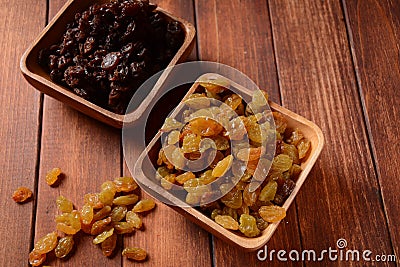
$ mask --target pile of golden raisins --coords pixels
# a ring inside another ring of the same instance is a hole
[[[291,193],[295,187],[295,183],[301,171],[301,164],[307,157],[310,152],[311,144],[298,129],[287,129],[287,121],[283,114],[264,109],[269,97],[266,92],[260,91],[253,94],[247,105],[243,98],[229,89],[229,85],[222,86],[217,83],[200,83],[196,91],[184,101],[190,104],[191,100],[196,99],[197,111],[187,110],[181,113],[183,123],[174,118],[167,118],[161,130],[167,136],[164,141],[158,157],[156,178],[163,188],[172,192],[171,188],[176,185],[182,186],[186,191],[186,203],[197,206],[218,224],[227,229],[235,230],[247,237],[257,237],[271,223],[279,222],[286,216],[286,212],[282,205]],[[198,160],[204,150],[201,146],[202,139],[211,138],[214,142],[217,151],[214,159],[209,166],[201,171],[183,171],[185,163],[175,164],[183,161],[180,157],[184,156],[188,160]],[[264,174],[262,183],[255,191],[252,186],[255,176],[256,168],[262,157],[270,147],[265,147],[265,137],[272,132],[275,154],[271,153],[270,170]],[[241,162],[245,165],[245,170],[241,177],[235,180],[235,185],[228,190],[228,184],[219,183],[210,184],[224,176],[234,177],[235,167],[234,160]],[[219,118],[226,121],[232,127],[228,130],[215,120],[207,118],[207,114],[218,113]],[[237,116],[233,118],[220,118],[227,112],[220,110],[227,106],[236,112]],[[179,145],[178,153],[172,152],[173,164],[166,155],[166,150],[172,145]],[[230,146],[231,141],[239,142],[239,148],[241,140],[248,142],[248,146],[237,150]],[[216,190],[220,190],[222,197],[210,203],[210,195]],[[216,99],[226,104],[219,107],[210,107],[210,99]],[[276,127],[270,127],[263,119],[268,114]],[[193,113],[205,115],[202,117],[190,117]]]
[[[138,194],[134,192],[139,187],[132,177],[119,177],[112,181],[106,181],[101,186],[101,191],[98,193],[89,193],[84,196],[84,204],[80,210],[75,210],[72,202],[63,196],[59,196],[56,201],[60,214],[55,216],[56,231],[50,233],[41,238],[35,243],[34,248],[29,255],[29,261],[32,266],[41,266],[46,259],[46,254],[54,250],[56,258],[64,258],[70,253],[74,246],[74,236],[80,231],[94,236],[93,244],[101,246],[102,253],[108,257],[112,255],[116,247],[118,235],[129,234],[142,227],[142,217],[138,214],[152,210],[155,206],[155,202],[150,199],[140,199]],[[147,256],[146,251],[140,248],[134,247],[129,247],[122,250],[122,255],[132,260],[141,261],[145,260]],[[57,231],[61,233],[60,237]]]

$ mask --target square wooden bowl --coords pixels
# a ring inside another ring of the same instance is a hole
[[[74,19],[74,15],[78,12],[82,12],[91,5],[96,3],[100,4],[110,2],[110,0],[87,0],[83,1],[77,0],[69,0],[46,27],[42,31],[35,40],[24,53],[21,59],[20,68],[27,81],[37,89],[46,94],[80,111],[85,114],[114,127],[122,128],[124,120],[124,116],[107,110],[82,98],[66,88],[53,82],[46,71],[38,64],[38,55],[40,50],[58,42],[66,29],[66,25]],[[194,45],[195,29],[193,25],[183,19],[176,17],[160,8],[156,8],[169,20],[174,20],[179,22],[184,30],[185,34],[184,42],[170,62],[167,68],[175,65],[185,60],[190,53]],[[153,88],[148,95],[150,99],[155,95],[169,73],[168,69],[162,73],[162,74]],[[148,103],[146,97],[140,105],[130,113],[131,118],[139,118],[144,108]]]
[[[158,156],[158,152],[161,147],[161,132],[159,131],[139,157],[134,169],[134,177],[141,185],[146,187],[144,191],[149,191],[160,198],[174,204],[169,206],[175,210],[217,237],[230,243],[235,244],[248,251],[252,251],[262,247],[271,238],[279,223],[275,223],[271,224],[264,230],[260,236],[253,238],[249,238],[235,233],[224,228],[195,208],[188,207],[180,200],[161,187],[155,178],[155,173],[151,173],[156,167],[156,163]],[[293,129],[298,128],[311,143],[311,151],[306,161],[301,164],[302,171],[297,180],[296,185],[292,193],[284,203],[283,206],[287,211],[300,189],[317,159],[324,145],[324,138],[321,130],[317,125],[301,116],[292,112],[281,106],[273,102],[269,102],[272,111],[279,111],[287,120],[289,129]],[[230,81],[231,86],[235,87],[245,97],[251,98],[253,92],[238,84]],[[202,77],[193,85],[186,95],[183,101],[191,94],[195,92]],[[175,110],[171,115],[172,118],[177,114],[179,110]],[[220,76],[217,74],[210,74],[213,76]]]

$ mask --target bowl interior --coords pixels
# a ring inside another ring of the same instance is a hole
[[[261,236],[253,238],[244,237],[228,230],[219,225],[195,208],[189,207],[160,186],[158,181],[155,178],[154,170],[158,156],[158,152],[161,147],[161,132],[158,132],[140,156],[134,169],[134,176],[147,192],[149,190],[166,203],[172,203],[171,207],[178,212],[216,236],[230,243],[236,244],[246,250],[252,251],[262,247],[271,237],[279,223],[275,223],[271,224],[262,232]],[[302,171],[296,182],[296,185],[292,193],[284,203],[283,207],[287,210],[301,187],[320,153],[322,149],[324,141],[322,133],[318,126],[303,117],[284,108],[275,103],[270,102],[271,110],[280,112],[288,120],[288,128],[293,129],[298,128],[311,143],[311,151],[306,161],[301,164]],[[243,97],[250,97],[253,92],[231,81],[231,85],[240,91]],[[184,99],[196,91],[200,83],[196,82],[191,88]],[[176,110],[171,115],[173,118],[180,110]]]
[[[68,104],[86,114],[118,128],[122,128],[124,116],[107,110],[76,95],[63,86],[53,82],[47,72],[38,62],[38,57],[40,50],[54,44],[59,42],[65,30],[67,24],[71,22],[74,18],[75,14],[85,10],[90,6],[96,3],[100,4],[110,2],[110,0],[92,0],[82,1],[70,0],[64,6],[26,51],[21,59],[21,70],[27,80],[35,87],[41,91],[55,98]],[[178,18],[159,8],[157,8],[166,19],[178,21],[183,29],[185,34],[184,42],[172,59],[167,67],[170,67],[182,61],[189,55],[194,44],[195,29],[191,24],[182,19]],[[141,112],[146,103],[146,97],[151,97],[152,94],[135,97],[135,102],[131,109],[131,113],[137,112]],[[166,78],[166,74],[162,74],[153,90],[157,91],[162,84],[161,80]],[[133,117],[140,117],[140,113],[139,115]]]

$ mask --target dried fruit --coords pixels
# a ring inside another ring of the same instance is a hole
[[[58,230],[65,233],[65,234],[72,235],[77,233],[81,228],[81,221],[80,214],[78,211],[74,210],[70,213],[64,213],[60,215],[56,216],[55,220],[57,224],[56,225],[57,230]]]
[[[202,184],[207,185],[205,184],[209,184],[211,183],[217,179],[217,177],[214,177],[212,174],[212,170],[208,170],[204,172],[200,175],[199,180],[200,180]]]
[[[182,149],[183,153],[189,153],[199,151],[199,147],[201,139],[201,136],[193,133],[185,136],[184,136],[183,140]]]
[[[297,146],[300,141],[301,140],[305,137],[304,136],[301,131],[297,128],[293,131],[292,130],[290,137],[287,139],[287,143]]]
[[[49,252],[53,250],[57,245],[58,237],[56,232],[51,232],[40,239],[35,243],[34,248],[35,252],[40,254],[44,254]]]
[[[160,182],[162,187],[167,190],[170,190],[175,182],[176,174],[170,174],[168,175],[163,178],[161,178]]]
[[[72,212],[73,208],[73,203],[69,200],[63,196],[61,195],[56,199],[56,203],[59,210],[63,213],[68,213]]]
[[[224,103],[228,105],[228,106],[234,110],[236,110],[242,102],[242,98],[239,95],[235,94],[231,94],[224,99]]]
[[[110,205],[110,207],[113,203],[114,198],[115,194],[116,193],[112,190],[108,189],[101,191],[98,196],[100,202],[104,204],[105,205]]]
[[[113,200],[113,204],[116,205],[122,206],[125,205],[131,205],[136,203],[139,199],[139,197],[135,194],[128,194],[130,195],[125,195],[117,197]]]
[[[297,146],[299,154],[299,159],[301,159],[305,158],[308,154],[311,146],[311,142],[307,140],[303,139],[304,140],[301,140]]]
[[[147,255],[146,251],[140,248],[134,247],[126,247],[122,252],[122,256],[124,256],[128,258],[129,259],[137,261],[142,261],[146,259]]]
[[[229,221],[240,222],[241,227],[230,226],[234,229],[239,229],[246,237],[254,237],[259,235],[261,231],[268,227],[269,223],[281,220],[285,215],[286,210],[273,204],[282,205],[295,187],[295,181],[301,172],[300,166],[310,152],[311,144],[298,129],[289,129],[285,115],[277,112],[271,112],[268,108],[268,94],[263,91],[256,91],[252,96],[252,101],[246,105],[240,96],[218,85],[213,85],[206,81],[201,82],[195,93],[190,96],[186,102],[189,109],[181,110],[180,116],[186,125],[170,118],[166,121],[183,126],[178,139],[178,127],[169,134],[165,147],[159,151],[158,166],[156,177],[163,187],[174,194],[181,184],[188,194],[178,197],[184,197],[187,203],[191,205],[199,205],[201,209],[218,222],[227,217]],[[216,148],[216,154],[212,153],[203,158],[203,153]],[[185,167],[195,167],[196,171],[190,172],[184,172]],[[205,169],[198,171],[206,161],[210,165]],[[209,98],[222,100],[225,104],[218,104]],[[273,156],[275,142],[275,156],[273,160],[267,156]],[[170,157],[171,163],[167,160],[166,155]],[[185,158],[193,162],[186,163]]]
[[[116,233],[119,234],[129,234],[133,232],[134,232],[135,228],[134,228],[133,224],[132,224],[128,222],[115,222],[113,225],[114,228]]]
[[[222,136],[218,135],[219,136],[213,136],[212,139],[214,142],[216,146],[217,150],[224,151],[222,150],[226,150],[230,148],[230,144],[228,139]]]
[[[256,191],[250,192],[250,184],[248,184],[243,191],[243,200],[246,205],[251,206],[255,205],[256,202],[259,196],[260,192],[260,188],[258,188],[255,190]]]
[[[40,253],[33,249],[29,254],[29,263],[33,266],[41,266],[46,259],[46,253]]]
[[[108,237],[112,236],[114,232],[114,228],[110,228],[109,230],[106,230],[98,235],[93,239],[93,244],[99,244],[105,241]]]
[[[256,220],[253,216],[245,214],[242,214],[240,217],[240,222],[239,229],[245,236],[250,237],[254,237],[259,235],[260,234],[260,230],[258,228],[256,222]]]
[[[280,172],[284,172],[289,170],[292,165],[293,160],[287,155],[283,154],[278,154],[274,159],[271,166],[271,170],[275,170]]]
[[[108,225],[110,224],[112,220],[111,217],[107,217],[107,218],[94,222],[91,228],[90,234],[93,235],[98,235],[105,231],[106,230]]]
[[[230,168],[232,164],[233,160],[233,156],[231,155],[229,155],[227,156],[219,162],[217,164],[214,169],[213,168],[212,175],[215,177],[220,177],[224,175]]]
[[[99,209],[103,207],[104,205],[99,199],[99,194],[95,193],[91,193],[89,194],[85,194],[84,197],[84,203],[90,204],[95,209]]]
[[[276,181],[269,181],[264,187],[261,191],[258,199],[261,201],[272,201],[274,198],[277,191],[278,185]]]
[[[234,220],[231,216],[223,215],[219,215],[215,216],[215,222],[219,224],[225,228],[228,229],[233,230],[237,230],[239,229],[239,225],[237,221]]]
[[[222,215],[222,210],[218,209],[214,209],[211,213],[210,218],[211,216],[211,219],[215,220],[215,217],[218,215]]]
[[[221,202],[225,204],[227,206],[231,208],[236,209],[240,208],[242,205],[243,198],[242,197],[242,192],[236,188],[234,188],[221,198]]]
[[[283,115],[281,113],[277,112],[273,112],[274,122],[275,120],[276,131],[281,134],[284,134],[285,131],[287,126],[287,121]]]
[[[125,206],[117,206],[113,208],[111,214],[111,220],[112,222],[116,222],[120,221],[124,218],[125,218],[127,211],[127,207]]]
[[[101,247],[103,255],[107,256],[105,257],[110,257],[112,254],[116,246],[117,242],[117,234],[113,233],[111,236],[106,239],[101,243]]]
[[[227,215],[231,217],[236,221],[238,221],[238,217],[237,210],[229,207],[228,206],[224,206],[222,211],[222,215]]]
[[[116,185],[117,192],[130,192],[139,187],[132,177],[119,177],[114,180],[115,187]]]
[[[132,225],[137,229],[140,229],[142,226],[142,221],[139,215],[132,211],[128,211],[126,215],[126,221]]]
[[[32,192],[29,188],[24,187],[20,187],[15,190],[12,196],[13,200],[18,203],[22,203],[26,201],[31,198],[33,193]]]
[[[53,169],[49,171],[46,175],[46,182],[48,185],[52,185],[56,183],[59,178],[61,174],[61,169],[59,168],[53,168]]]
[[[167,142],[169,145],[173,145],[179,142],[180,136],[180,132],[176,130],[174,130],[170,132],[168,136]]]
[[[196,118],[189,122],[188,126],[193,133],[200,136],[204,136],[205,137],[218,135],[223,129],[222,125],[219,124],[219,123],[212,119],[208,118]]]
[[[187,181],[191,179],[194,179],[195,177],[195,175],[191,172],[186,172],[182,174],[175,177],[175,181],[179,183],[179,184],[183,184]]]
[[[89,101],[117,114],[125,114],[129,101],[142,83],[159,71],[165,68],[182,45],[185,37],[185,33],[181,23],[167,18],[161,11],[155,9],[156,6],[148,1],[111,1],[95,3],[82,12],[76,13],[68,24],[64,33],[59,33],[62,37],[60,41],[40,51],[38,61],[54,82],[67,87],[71,91]]]
[[[117,191],[117,187],[113,181],[108,181],[104,182],[101,186],[101,190],[110,190],[115,192]]]
[[[173,118],[167,117],[162,127],[161,126],[161,131],[166,132],[168,132],[174,130],[178,130],[182,128],[183,126],[183,124],[182,123],[177,121],[177,120]]]
[[[142,199],[144,200],[140,200],[133,208],[132,211],[135,212],[145,212],[151,210],[155,207],[155,203],[154,200],[150,199]]]
[[[258,211],[261,217],[266,221],[270,223],[273,223],[278,222],[283,219],[286,215],[286,211],[283,207],[275,206],[262,206]]]
[[[56,257],[61,258],[63,258],[67,256],[73,248],[74,244],[73,236],[72,235],[68,235],[60,239],[55,249],[55,253]]]
[[[89,204],[84,204],[82,207],[80,214],[81,218],[83,224],[90,224],[92,222],[94,214],[93,207]]]
[[[94,214],[93,219],[93,221],[97,221],[103,219],[108,216],[110,215],[111,211],[111,207],[109,206],[105,206],[102,208]]]
[[[254,161],[259,159],[265,152],[265,148],[263,147],[253,147],[249,148],[246,148],[240,149],[236,155],[236,156],[239,160],[246,161]]]

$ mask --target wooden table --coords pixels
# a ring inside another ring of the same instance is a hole
[[[391,0],[346,0],[304,1],[282,0],[258,1],[223,0],[157,0],[159,6],[194,23],[197,30],[197,45],[190,59],[215,61],[227,64],[245,73],[261,87],[268,90],[272,100],[317,123],[325,134],[325,148],[285,218],[268,244],[268,250],[314,250],[318,252],[328,248],[337,249],[336,241],[343,237],[347,242],[346,250],[372,250],[372,256],[396,254],[398,264],[400,255],[400,196],[400,56],[400,2]],[[121,132],[102,124],[35,90],[23,78],[19,70],[19,59],[28,45],[65,2],[65,0],[7,1],[1,0],[0,33],[1,39],[0,110],[1,188],[0,200],[3,215],[0,224],[0,266],[26,266],[28,254],[34,241],[54,228],[55,198],[62,193],[81,206],[83,193],[97,190],[103,181],[126,173],[121,154]],[[311,266],[395,266],[396,262],[368,263],[364,261],[330,261],[326,256],[322,264],[311,261],[297,262],[280,262],[275,255],[273,261],[259,262],[256,252],[246,253],[217,239],[160,203],[156,211],[145,218],[146,230],[123,240],[124,245],[136,245],[146,248],[150,256],[148,262],[137,264],[127,261],[118,254],[110,259],[105,258],[88,237],[80,239],[73,257],[65,261],[48,258],[47,263],[52,266]],[[12,192],[21,185],[33,188],[35,200],[20,206],[11,200]],[[45,172],[57,165],[67,175],[59,187],[51,188],[44,181]]]

